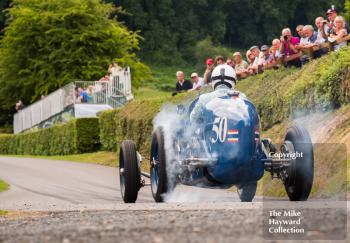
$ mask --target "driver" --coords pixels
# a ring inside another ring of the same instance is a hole
[[[195,122],[199,122],[205,107],[208,102],[215,98],[220,97],[227,95],[228,91],[235,88],[236,80],[236,74],[234,69],[230,66],[226,64],[221,64],[223,65],[219,65],[213,70],[211,78],[212,78],[212,86],[214,91],[209,93],[203,94],[199,97],[198,101],[195,106],[190,115],[190,119],[191,123]]]

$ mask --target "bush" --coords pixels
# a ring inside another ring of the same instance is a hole
[[[13,135],[0,135],[0,154],[6,154],[31,155],[66,155],[93,152],[99,149],[99,124],[97,118],[80,118],[82,119],[77,119],[65,124],[56,125],[50,128]]]
[[[99,116],[100,134],[100,141],[102,146],[102,150],[109,151],[116,151],[116,118],[117,110],[110,110],[102,112]]]
[[[215,47],[210,37],[207,37],[207,38],[198,42],[195,47],[195,56],[196,62],[199,67],[205,66],[205,60],[210,57],[214,58],[219,55],[223,56],[226,60],[226,57],[232,57],[232,50],[231,52],[228,48],[219,45]]]

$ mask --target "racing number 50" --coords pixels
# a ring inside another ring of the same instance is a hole
[[[211,141],[212,143],[216,143],[218,140],[222,143],[224,143],[226,139],[227,135],[227,118],[225,117],[222,118],[218,117],[214,120],[212,131],[215,133],[215,138],[212,138]]]

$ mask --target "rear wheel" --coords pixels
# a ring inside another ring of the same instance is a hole
[[[153,197],[156,202],[164,202],[164,194],[172,190],[171,189],[168,176],[167,175],[166,162],[166,158],[164,138],[164,134],[162,128],[157,128],[154,132],[152,137],[151,150],[150,164],[151,170],[150,169],[151,188]]]
[[[313,148],[311,140],[309,135],[306,129],[297,125],[295,125],[288,129],[285,139],[285,143],[282,145],[281,150],[282,153],[295,153],[296,158],[291,160],[289,168],[285,171],[287,176],[284,180],[285,188],[289,198],[292,201],[303,201],[307,200],[311,191],[313,182],[314,170],[314,163]]]
[[[237,192],[242,203],[243,202],[251,202],[253,199],[255,195],[257,186],[257,182],[251,182],[246,184],[237,186]]]
[[[120,147],[119,171],[120,179],[120,188],[123,200],[126,203],[133,203],[137,201],[138,192],[141,187],[141,174],[139,164],[137,157],[137,153],[135,144],[131,140],[123,141]]]

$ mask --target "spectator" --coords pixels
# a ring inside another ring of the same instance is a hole
[[[185,79],[184,73],[182,71],[178,71],[176,74],[176,75],[178,82],[176,84],[176,92],[178,93],[183,91],[187,91],[193,88],[193,83],[192,85],[191,81]]]
[[[281,41],[280,52],[283,57],[286,58],[297,53],[298,53],[297,46],[300,42],[299,38],[297,37],[293,37],[289,28],[286,28],[282,30],[282,35],[280,41]],[[298,57],[294,59],[286,61],[286,66],[288,67],[293,66],[297,67],[301,67],[301,63]]]
[[[86,92],[88,96],[87,97],[87,101],[88,103],[92,103],[93,101],[93,94],[94,86],[90,85],[89,85]]]
[[[270,59],[270,63],[274,63],[278,62],[279,59],[280,61],[281,56],[280,51],[281,41],[278,39],[274,39],[272,42],[272,47],[270,49],[270,54],[271,58]]]
[[[243,60],[242,61],[241,53],[239,52],[235,52],[233,55],[235,65],[235,69],[237,77],[240,78],[244,78],[248,76],[249,76],[248,66],[249,66],[247,62]]]
[[[201,90],[199,89],[204,86],[204,83],[203,78],[199,77],[200,76],[196,73],[192,73],[191,76],[191,78],[193,82],[193,88],[190,90],[189,91]]]
[[[341,16],[337,16],[334,21],[335,25],[334,33],[330,34],[329,41],[333,43],[347,36],[348,34],[348,33],[345,27],[345,21],[343,17]],[[334,50],[337,51],[341,48],[345,46],[347,46],[347,41],[343,41],[339,43],[336,43],[334,46]]]
[[[233,60],[229,57],[228,57],[226,61],[226,64],[232,67],[233,68],[235,68],[235,64]]]
[[[204,84],[208,84],[211,83],[212,79],[211,78],[211,74],[214,68],[214,63],[213,59],[209,58],[206,61],[206,68],[205,72],[203,76],[204,80]]]
[[[79,87],[78,90],[78,94],[77,92],[78,96],[77,101],[81,103],[87,103],[89,99],[88,94],[83,88]]]
[[[305,35],[303,28],[304,28],[304,25],[298,25],[296,28],[296,30],[300,38],[300,42],[298,46],[298,47],[302,48],[302,46],[308,43],[308,39]]]
[[[122,71],[122,67],[119,66],[117,62],[113,62],[112,65],[111,63],[108,69],[108,73],[109,73],[113,76],[115,76],[119,73],[118,72]]]
[[[260,50],[261,50],[260,53],[259,57],[262,65],[264,67],[268,66],[266,65],[271,62],[271,57],[269,51],[269,47],[267,45],[263,45]]]
[[[218,56],[215,58],[215,62],[216,66],[221,65],[225,63],[225,61],[223,57],[224,56]]]
[[[327,24],[327,21],[322,17],[317,17],[315,20],[315,24],[318,30],[317,33],[317,43],[321,44],[325,42],[326,42],[327,38],[328,38],[329,28]]]
[[[248,68],[249,75],[250,74],[256,74],[256,70],[253,68],[255,57],[253,53],[249,50],[248,50],[246,54],[247,59],[249,63]]]
[[[308,39],[308,43],[304,45],[306,49],[307,48],[309,48],[322,44],[318,42],[318,33],[316,32],[315,31],[312,25],[308,25],[304,26],[304,31],[305,35]],[[313,52],[314,59],[320,57],[328,52],[328,50],[327,48],[323,48],[321,49]]]
[[[102,77],[99,81],[110,81],[110,78],[108,74],[106,74],[106,75]]]
[[[306,25],[305,27],[304,25],[302,30],[303,36],[303,41],[298,45],[298,49],[301,50],[305,51],[309,51],[310,48],[316,45],[315,43],[317,38],[317,34],[318,33],[314,32],[314,28],[310,25]],[[306,64],[309,60],[310,59],[309,55],[306,55],[306,54],[300,57],[300,59],[302,65]]]
[[[264,60],[262,58],[261,53],[258,46],[252,46],[250,49],[251,53],[254,55],[254,59],[252,67],[252,69],[254,73],[258,73],[260,71],[264,64]]]
[[[338,15],[339,12],[338,11],[335,7],[333,4],[331,8],[327,10],[326,14],[328,18],[329,22],[328,27],[329,27],[328,31],[328,35],[333,34],[334,34],[335,29],[336,27],[335,20]],[[344,20],[344,26],[347,31],[347,33],[350,33],[350,30],[348,25]]]
[[[23,109],[24,107],[24,105],[22,101],[20,99],[16,104],[16,106],[15,107],[17,112]]]

